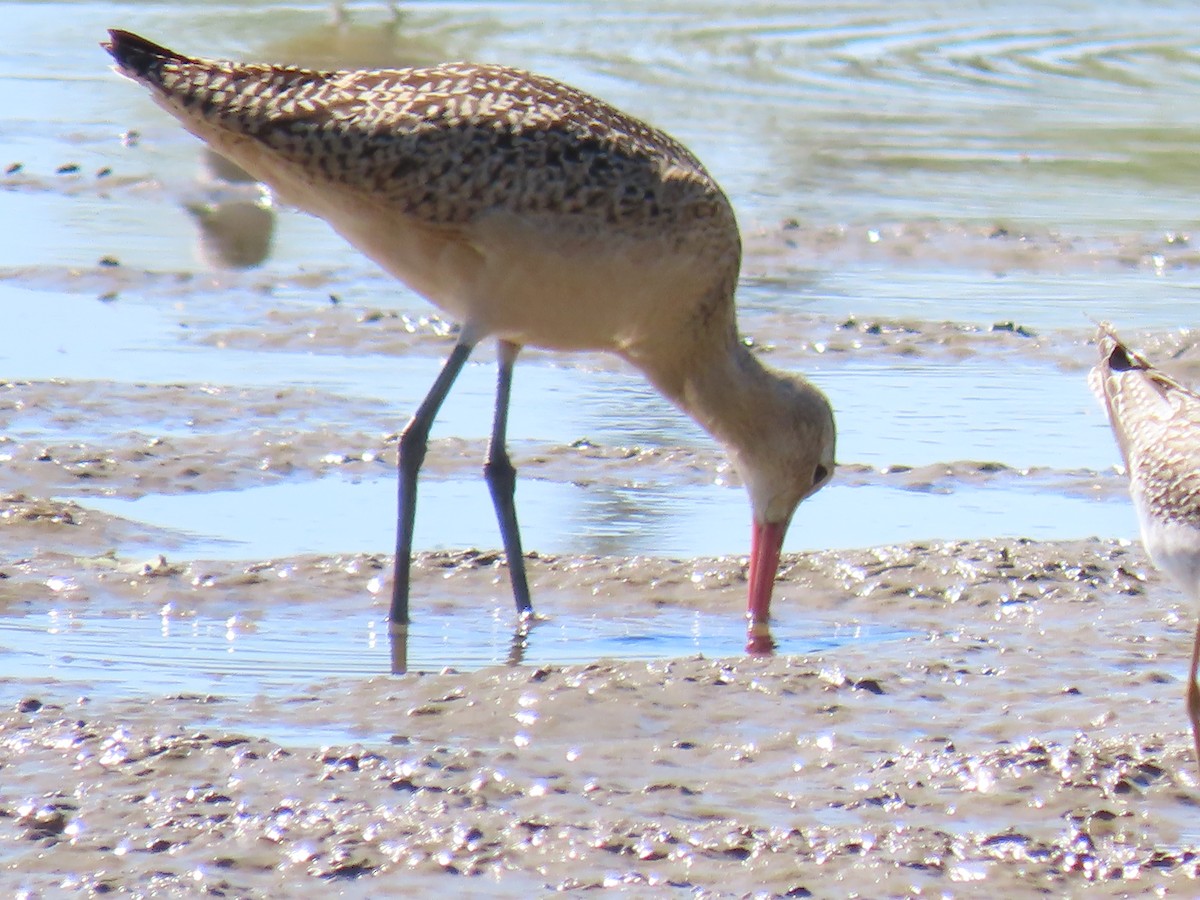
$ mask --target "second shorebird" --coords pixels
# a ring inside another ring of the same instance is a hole
[[[1100,361],[1089,373],[1089,383],[1105,407],[1129,476],[1131,494],[1139,521],[1143,543],[1152,560],[1194,602],[1200,599],[1200,395],[1153,367],[1145,358],[1127,348],[1107,325],[1101,325],[1098,337]],[[1186,693],[1187,711],[1192,730],[1197,760],[1200,764],[1200,686],[1196,685],[1200,658],[1200,624],[1195,635]]]
[[[550,79],[504,67],[457,63],[414,69],[327,72],[190,58],[126,32],[113,30],[107,47],[121,73],[149,88],[155,101],[193,133],[267,185],[284,201],[320,217],[375,262],[460,321],[458,340],[436,382],[399,439],[399,505],[392,622],[408,622],[409,578],[417,479],[434,417],[474,346],[485,338],[499,341],[499,376],[493,428],[485,471],[496,509],[519,612],[531,610],[514,502],[515,471],[504,447],[512,368],[521,346],[613,352],[640,369],[659,390],[725,445],[749,491],[753,519],[748,608],[751,651],[770,649],[769,606],[785,532],[798,504],[829,481],[834,469],[835,426],[831,407],[823,394],[803,378],[766,368],[738,335],[734,298],[742,247],[729,200],[694,156],[674,139],[591,96]]]

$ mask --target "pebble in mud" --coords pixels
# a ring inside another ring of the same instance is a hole
[[[938,269],[968,266],[1000,274],[1015,271],[1050,271],[1144,269],[1155,272],[1171,269],[1189,269],[1200,265],[1200,259],[1187,234],[1170,230],[1156,234],[1129,234],[1094,236],[1066,234],[1031,226],[1015,231],[996,225],[929,220],[888,222],[862,228],[836,224],[807,224],[793,218],[773,227],[762,227],[745,235],[747,274],[771,277],[820,258],[826,266],[865,261],[877,264]]]

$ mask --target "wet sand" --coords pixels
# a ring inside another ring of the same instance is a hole
[[[265,897],[336,888],[355,897],[416,890],[516,897],[540,890],[623,886],[669,895],[898,896],[933,890],[959,896],[1078,892],[1087,882],[1104,896],[1190,890],[1196,875],[1196,769],[1183,727],[1182,676],[1193,617],[1149,569],[1139,548],[1102,541],[1047,543],[992,540],[791,556],[784,563],[779,602],[844,626],[886,624],[906,635],[812,654],[487,668],[317,682],[285,695],[250,700],[171,693],[169,672],[142,696],[94,698],[65,689],[52,678],[28,680],[0,719],[4,783],[0,814],[7,883],[40,893],[60,889]],[[152,565],[87,566],[46,551],[0,568],[8,612],[45,603],[46,585],[70,571],[75,605],[99,594],[150,613],[169,603],[176,617],[207,610],[230,584],[253,606],[309,605],[314,616],[327,615],[330,599],[384,603],[365,588],[388,562],[380,558],[307,558],[252,565],[155,561]],[[648,600],[660,610],[712,609],[737,615],[744,589],[743,560],[611,560],[534,558],[530,573],[544,612],[553,618],[583,614],[600,604],[615,615]],[[496,558],[464,553],[421,555],[415,574],[425,603],[434,578],[443,604],[496,591]],[[8,505],[5,529],[88,529],[85,523]],[[281,726],[294,735],[340,731],[352,738],[327,747],[265,738]]]

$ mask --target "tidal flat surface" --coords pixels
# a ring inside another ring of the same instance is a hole
[[[373,896],[412,889],[496,896],[611,886],[636,895],[959,895],[1190,892],[1200,861],[1196,771],[1181,698],[1196,611],[1151,569],[1140,548],[1115,445],[1085,381],[1101,319],[1187,382],[1200,381],[1193,317],[1200,257],[1194,242],[1200,11],[1150,4],[747,3],[410,3],[349,3],[339,25],[323,3],[86,3],[0,2],[12,39],[0,52],[0,553],[0,886],[35,897],[75,893]],[[775,658],[742,655],[748,508],[739,480],[713,442],[617,360],[527,351],[518,366],[510,431],[538,622],[517,628],[481,467],[495,374],[489,347],[466,370],[436,427],[419,508],[413,626],[397,637],[385,625],[394,521],[396,436],[452,346],[455,326],[312,220],[240,182],[132,85],[112,74],[99,43],[108,27],[128,28],[187,53],[323,66],[402,65],[463,58],[520,65],[588,89],[680,137],[730,193],[744,232],[741,329],[767,360],[805,373],[828,393],[839,417],[838,477],[796,514],[775,603]]]

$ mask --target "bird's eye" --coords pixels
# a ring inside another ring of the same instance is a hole
[[[815,469],[814,473],[813,484],[817,485],[823,482],[829,475],[829,471],[825,466],[818,464]]]
[[[1130,371],[1136,368],[1136,367],[1124,347],[1117,345],[1110,354],[1109,359],[1109,367],[1114,371],[1121,372]]]

